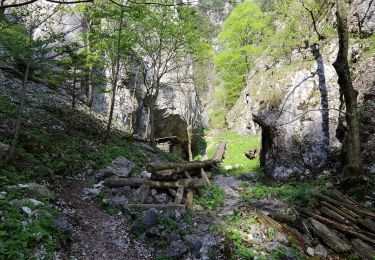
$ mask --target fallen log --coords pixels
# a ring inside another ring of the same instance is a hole
[[[182,204],[129,204],[130,207],[138,208],[144,210],[150,209],[152,208],[161,210],[164,209],[172,209],[172,210],[176,209],[178,210],[187,208],[186,207],[186,206]]]
[[[349,224],[349,221],[344,217],[332,210],[331,209],[324,206],[322,206],[320,210],[321,213],[329,218],[330,218],[339,222],[343,224]]]
[[[357,216],[367,217],[371,218],[375,220],[375,213],[366,209],[363,208],[355,204],[348,204],[339,200],[333,199],[329,197],[319,194],[314,194],[314,196],[318,198],[336,206],[339,207],[343,208],[353,213]]]
[[[211,159],[216,162],[221,162],[224,156],[225,151],[227,143],[228,142],[220,142],[215,153],[214,157]]]
[[[149,187],[156,188],[161,188],[165,189],[182,187],[191,189],[204,187],[205,184],[203,180],[199,179],[185,179],[174,181],[158,181],[150,180],[142,178],[122,178],[120,179],[106,179],[103,184],[103,185],[111,188],[127,186],[134,187],[139,187],[142,185],[148,185]]]
[[[204,161],[185,162],[181,163],[158,163],[148,164],[145,169],[149,172],[157,174],[157,173],[161,171],[170,170],[175,173],[182,173],[186,171],[198,170],[202,168],[207,169],[208,169],[214,166],[217,162],[213,160],[208,160]]]
[[[345,211],[336,207],[331,204],[328,203],[324,201],[319,202],[324,206],[332,210],[341,216],[350,221],[354,223],[357,223],[357,218],[356,218],[351,215],[349,215],[347,210]]]
[[[363,227],[367,229],[375,234],[375,222],[368,218],[366,218],[358,220],[358,223]]]
[[[261,212],[262,211],[257,210],[256,213],[258,219],[262,224],[276,229],[280,232],[286,234],[288,237],[292,237],[299,245],[304,254],[305,253],[307,248],[306,243],[302,236],[297,235],[297,234],[278,222]]]
[[[351,247],[348,243],[341,238],[334,232],[331,230],[325,225],[311,217],[310,221],[312,225],[316,235],[328,246],[337,253],[345,253],[350,251]]]
[[[375,249],[361,240],[359,239],[354,239],[350,242],[353,246],[353,248],[358,255],[364,259],[371,260],[373,260],[375,256]]]
[[[365,241],[371,244],[371,245],[375,245],[375,235],[369,232],[364,231],[359,229],[355,226],[350,226],[342,224],[336,222],[326,218],[319,215],[314,214],[304,209],[300,208],[298,209],[301,213],[311,217],[332,228],[345,234]]]

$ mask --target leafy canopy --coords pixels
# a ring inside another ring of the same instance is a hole
[[[228,108],[232,107],[236,101],[242,88],[245,86],[248,74],[253,67],[255,59],[265,50],[269,39],[273,31],[273,27],[271,17],[262,11],[259,5],[253,2],[245,2],[236,6],[224,23],[222,30],[217,38],[220,45],[220,50],[215,59],[215,65],[218,73],[223,82],[225,88]]]

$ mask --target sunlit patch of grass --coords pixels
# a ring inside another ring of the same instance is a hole
[[[228,131],[218,135],[216,135],[210,138],[207,138],[208,147],[207,152],[207,157],[212,158],[216,150],[218,144],[222,141],[227,141],[226,149],[223,161],[221,165],[222,170],[237,175],[244,172],[260,172],[259,161],[259,157],[251,160],[245,157],[245,152],[251,149],[259,149],[260,145],[260,136],[245,135],[241,135],[236,133],[232,131]]]
[[[298,205],[307,205],[313,202],[313,198],[312,193],[321,193],[326,191],[323,180],[308,180],[301,182],[277,183],[273,187],[263,183],[258,183],[254,188],[250,188],[242,194],[241,199],[245,200],[256,199],[260,199],[268,197],[275,197],[286,202],[286,203]]]

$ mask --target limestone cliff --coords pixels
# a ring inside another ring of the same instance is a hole
[[[339,166],[340,162],[335,155],[339,150],[345,130],[345,126],[338,127],[343,118],[345,109],[340,100],[340,95],[336,72],[332,65],[336,57],[338,46],[336,39],[326,40],[319,45],[314,44],[297,49],[292,53],[290,64],[280,61],[276,62],[266,55],[261,56],[256,63],[256,68],[249,74],[247,86],[242,92],[239,99],[226,118],[227,123],[229,128],[244,134],[252,134],[261,133],[262,139],[261,163],[267,174],[279,180],[286,180],[292,178],[302,178],[316,174],[321,173],[328,163]],[[374,98],[375,84],[373,67],[375,54],[373,48],[373,39],[375,15],[374,11],[375,5],[370,1],[354,1],[351,7],[350,20],[350,29],[356,32],[361,31],[364,38],[353,38],[350,42],[351,61],[353,74],[354,86],[359,92],[360,112],[362,117],[363,155],[365,166],[369,171],[374,171],[374,123]],[[331,22],[334,26],[334,16]]]

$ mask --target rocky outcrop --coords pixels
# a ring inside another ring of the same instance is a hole
[[[375,30],[375,0],[354,0],[351,6],[352,6],[349,19],[349,24],[350,30],[354,32],[358,32],[365,35],[371,35]]]
[[[260,125],[262,138],[261,164],[267,173],[276,179],[283,181],[293,178],[304,178],[316,173],[320,173],[330,160],[332,153],[338,151],[341,146],[340,142],[345,134],[345,128],[338,127],[338,122],[345,116],[338,111],[346,109],[341,106],[339,89],[336,73],[332,65],[335,59],[337,47],[335,42],[320,49],[315,46],[309,50],[304,60],[298,59],[286,66],[273,65],[268,68],[260,66],[249,76],[248,85],[243,91],[239,100],[227,117],[228,126],[239,133],[252,134],[258,132],[254,124]],[[375,157],[374,151],[375,143],[374,135],[375,131],[375,83],[374,58],[366,45],[353,43],[350,51],[353,64],[353,83],[359,94],[360,105],[359,109],[362,122],[361,132],[362,146],[362,156],[366,169],[370,172],[375,172],[375,167],[372,162]]]

